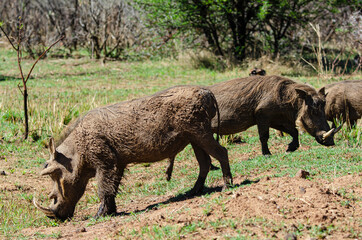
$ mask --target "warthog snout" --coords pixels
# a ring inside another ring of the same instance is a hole
[[[74,212],[74,208],[70,208],[60,207],[60,204],[56,204],[57,202],[56,196],[54,199],[53,197],[54,201],[48,208],[41,206],[41,203],[40,205],[35,197],[33,199],[33,203],[37,209],[38,209],[43,212],[46,216],[53,219],[54,218],[56,218],[62,221],[64,221],[73,217]],[[60,209],[61,209],[61,211],[57,210]]]
[[[335,145],[334,140],[334,135],[341,129],[342,125],[341,125],[337,128],[333,128],[326,132],[327,131],[323,131],[317,134],[315,138],[316,138],[317,142],[323,145],[328,146],[333,146]]]

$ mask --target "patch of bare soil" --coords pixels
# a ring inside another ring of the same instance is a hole
[[[180,237],[199,239],[216,239],[238,235],[248,236],[254,239],[315,239],[319,238],[336,239],[359,239],[361,232],[354,232],[350,229],[361,229],[362,210],[360,201],[362,194],[361,182],[362,178],[362,173],[337,178],[332,182],[325,180],[309,180],[302,177],[281,177],[275,178],[263,177],[259,180],[251,181],[241,177],[233,179],[235,184],[241,186],[225,192],[220,192],[218,188],[210,188],[210,197],[200,196],[192,198],[187,198],[171,196],[152,197],[133,202],[130,206],[119,205],[118,210],[119,215],[106,221],[95,223],[89,220],[82,220],[83,214],[96,213],[96,205],[93,209],[79,210],[72,221],[63,223],[56,227],[31,228],[22,230],[23,235],[34,239],[39,233],[49,235],[56,234],[57,238],[66,239],[125,239],[133,238],[130,231],[138,232],[138,238],[143,238],[141,232],[144,227],[155,226],[172,226],[177,229],[181,229],[193,223],[206,223],[192,232]],[[1,189],[12,189],[8,185],[1,183]],[[221,224],[233,220],[234,224]],[[211,222],[220,224],[211,226]],[[256,175],[254,179],[259,179]]]

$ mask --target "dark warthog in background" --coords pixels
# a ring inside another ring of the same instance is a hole
[[[77,203],[83,194],[89,179],[96,176],[98,183],[98,194],[101,201],[97,216],[112,214],[116,213],[115,197],[125,168],[130,163],[154,162],[168,158],[172,159],[191,142],[200,168],[199,176],[193,188],[189,194],[199,193],[203,188],[210,166],[210,155],[219,160],[223,173],[225,187],[232,183],[227,150],[217,143],[211,130],[211,121],[217,110],[217,104],[213,95],[210,90],[194,86],[179,86],[155,94],[151,96],[95,109],[86,114],[70,127],[59,146],[55,147],[54,140],[51,139],[49,146],[52,155],[41,174],[50,176],[54,182],[54,187],[50,197],[53,201],[49,208],[42,207],[34,197],[34,205],[50,217],[55,217],[63,220],[72,217]]]
[[[347,125],[349,128],[357,123],[357,120],[361,118],[362,114],[362,80],[358,80],[354,81],[344,81],[330,84],[325,86],[326,98],[326,103],[325,112],[327,120],[332,121],[332,126],[335,127],[335,120],[340,118],[343,122],[347,122]]]
[[[236,79],[220,83],[209,87],[214,94],[218,102],[220,111],[220,134],[225,135],[232,134],[244,131],[253,125],[257,125],[262,148],[262,153],[266,155],[270,154],[267,143],[269,136],[269,128],[273,128],[287,133],[291,135],[293,139],[289,145],[287,151],[295,151],[299,146],[297,124],[304,129],[315,138],[318,143],[328,146],[334,145],[333,136],[337,130],[329,128],[324,114],[325,99],[324,88],[318,92],[312,87],[308,85],[297,83],[287,78],[276,76],[251,76],[251,77]],[[212,124],[213,130],[216,131],[217,119],[213,119]]]
[[[255,76],[257,75],[264,76],[266,75],[266,71],[263,69],[258,68],[254,68],[249,74],[249,76]]]
[[[324,110],[325,102],[324,88],[318,92],[312,87],[308,85],[297,83],[287,78],[276,76],[251,76],[251,77],[236,79],[220,83],[209,87],[216,97],[220,111],[220,122],[219,131],[220,135],[226,135],[233,134],[244,131],[253,125],[257,125],[262,148],[263,155],[269,155],[270,153],[267,142],[269,138],[269,128],[273,128],[289,134],[293,137],[292,141],[288,146],[287,152],[295,151],[299,146],[297,124],[304,129],[315,138],[317,142],[326,146],[334,145],[333,135],[339,130],[341,126],[337,129],[330,129],[326,119]],[[173,163],[171,158],[170,164],[166,172],[168,181],[171,178]],[[218,119],[214,118],[212,122],[213,131],[217,133]]]

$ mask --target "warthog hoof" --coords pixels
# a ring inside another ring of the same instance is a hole
[[[288,152],[292,152],[296,151],[299,147],[299,143],[298,145],[290,144],[289,143],[288,148],[286,151]]]
[[[210,170],[219,170],[220,168],[212,164],[211,163]]]
[[[95,218],[98,218],[103,216],[107,216],[111,215],[111,216],[116,214],[116,206],[114,198],[113,199],[109,199],[104,202],[102,200],[102,202],[96,215],[95,214]]]

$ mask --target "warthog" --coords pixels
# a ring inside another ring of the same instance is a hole
[[[335,127],[335,119],[342,119],[343,122],[347,122],[349,128],[357,123],[357,120],[361,118],[362,114],[362,80],[357,80],[355,81],[345,81],[329,84],[325,86],[326,98],[326,102],[325,113],[327,120],[332,121],[332,126]]]
[[[257,75],[264,76],[266,75],[266,71],[263,69],[258,68],[254,68],[249,74],[249,76],[253,76]]]
[[[155,162],[168,158],[173,158],[191,142],[200,168],[198,179],[189,194],[199,193],[203,188],[210,166],[210,155],[216,158],[220,163],[223,172],[224,188],[233,182],[229,165],[227,150],[214,139],[211,129],[211,121],[217,110],[217,103],[211,91],[197,86],[177,86],[147,97],[99,108],[89,111],[67,130],[64,137],[59,146],[56,146],[52,138],[49,144],[51,155],[40,175],[50,175],[54,183],[54,188],[49,197],[54,200],[48,208],[41,206],[34,197],[34,205],[48,216],[64,220],[72,217],[77,203],[83,194],[90,178],[96,176],[98,183],[98,193],[101,203],[96,216],[110,215],[116,213],[115,197],[125,168],[129,163]]]
[[[235,79],[210,86],[209,88],[214,94],[219,105],[220,111],[220,127],[216,118],[211,121],[213,131],[217,133],[218,125],[220,135],[228,135],[244,131],[252,126],[257,125],[263,155],[271,155],[268,146],[269,132],[269,128],[273,128],[291,135],[293,139],[288,146],[287,152],[295,151],[299,147],[298,132],[296,125],[304,129],[317,140],[317,142],[326,146],[330,146],[334,145],[333,135],[342,127],[340,126],[336,129],[330,129],[324,113],[325,99],[324,87],[318,91],[309,85],[298,83],[286,78],[277,76],[251,76],[251,77]],[[173,158],[170,163],[166,172],[167,180],[171,179],[173,163]],[[211,168],[216,168],[212,164]]]
[[[251,77],[235,79],[224,82],[208,87],[214,94],[217,100],[220,110],[220,122],[219,131],[220,135],[226,135],[233,134],[244,131],[253,125],[257,125],[262,149],[262,155],[271,155],[267,142],[269,138],[269,128],[273,128],[290,134],[293,138],[287,149],[288,153],[294,151],[299,147],[298,132],[296,125],[298,125],[304,129],[315,138],[317,142],[323,145],[328,146],[334,145],[333,135],[342,127],[340,126],[336,129],[330,129],[326,119],[324,110],[325,102],[325,96],[324,89],[317,91],[309,85],[297,83],[287,78],[276,76],[251,76]],[[172,159],[166,172],[168,181],[171,177],[173,164]],[[214,118],[212,121],[212,130],[217,133],[218,120]]]
[[[270,154],[267,143],[269,136],[269,128],[273,128],[287,133],[291,135],[293,139],[289,145],[287,151],[294,151],[299,147],[298,132],[296,124],[304,129],[315,138],[318,143],[328,146],[334,145],[333,135],[340,129],[331,129],[327,123],[324,112],[325,100],[324,88],[318,92],[312,87],[308,85],[297,83],[287,78],[276,76],[251,76],[251,77],[236,79],[220,83],[209,87],[214,94],[218,102],[220,110],[220,134],[225,135],[237,133],[245,130],[254,125],[257,125],[262,148],[262,152],[265,156]],[[217,130],[217,119],[213,119],[212,124],[213,131]]]

